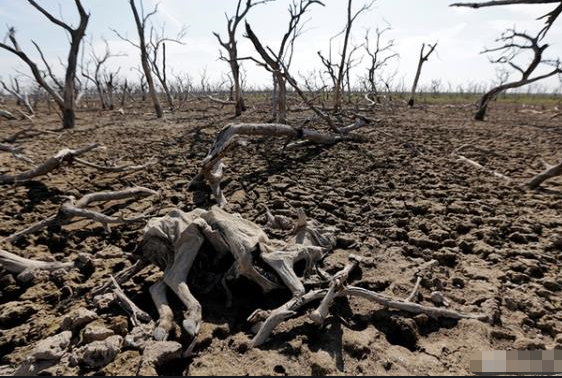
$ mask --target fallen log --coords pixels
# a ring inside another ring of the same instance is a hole
[[[359,140],[360,138],[349,133],[352,131],[364,126],[369,122],[364,119],[358,119],[356,123],[338,129],[339,133],[324,133],[314,130],[295,127],[284,124],[243,123],[237,124],[229,124],[220,131],[204,160],[200,171],[192,180],[189,186],[191,189],[205,180],[207,181],[219,206],[221,207],[225,206],[227,202],[220,187],[223,175],[223,171],[224,165],[221,161],[228,151],[236,147],[240,136],[257,136],[284,137],[288,139],[327,145],[336,143],[343,140]]]

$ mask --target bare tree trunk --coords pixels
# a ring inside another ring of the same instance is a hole
[[[433,45],[429,45],[430,49],[426,55],[424,55],[425,44],[423,44],[420,52],[420,56],[415,77],[412,88],[410,96],[408,103],[408,106],[413,107],[415,102],[415,95],[421,73],[422,67],[424,62],[427,61],[429,57],[434,50],[437,45],[437,42]]]
[[[154,83],[150,66],[145,37],[145,26],[146,21],[155,11],[146,16],[141,20],[135,4],[135,0],[130,0],[130,5],[134,16],[138,34],[139,36],[139,44],[141,63],[145,77],[148,86],[149,94],[152,100],[157,118],[163,118],[163,112]]]

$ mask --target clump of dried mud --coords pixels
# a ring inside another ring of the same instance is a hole
[[[329,147],[310,146],[282,152],[283,140],[260,138],[228,156],[224,191],[229,201],[228,209],[263,224],[263,203],[274,213],[293,216],[300,207],[311,217],[341,229],[338,247],[326,261],[328,271],[342,268],[350,252],[361,255],[365,260],[354,284],[394,296],[406,297],[414,285],[416,268],[425,261],[436,258],[440,265],[422,283],[420,303],[430,303],[429,293],[439,289],[457,310],[493,313],[492,324],[472,320],[440,321],[382,308],[359,299],[337,301],[326,324],[321,328],[302,315],[282,324],[264,346],[249,350],[246,346],[252,335],[245,319],[256,308],[274,308],[286,299],[287,293],[265,297],[242,281],[235,289],[235,307],[224,309],[224,295],[219,289],[201,298],[204,321],[193,358],[176,358],[157,368],[160,374],[298,375],[351,374],[467,374],[472,352],[494,349],[562,348],[562,274],[560,264],[562,252],[562,179],[551,180],[541,191],[529,191],[457,162],[450,155],[454,149],[469,142],[496,153],[466,152],[467,156],[516,180],[526,180],[541,169],[539,157],[554,162],[561,159],[562,123],[518,104],[497,105],[486,123],[469,122],[471,108],[434,106],[411,110],[399,107],[384,116],[383,124],[358,130],[370,139],[364,143],[345,142]],[[160,214],[175,206],[187,211],[197,207],[208,207],[214,203],[209,194],[186,189],[219,129],[231,121],[230,110],[196,103],[191,110],[156,119],[139,109],[125,109],[125,116],[115,112],[80,111],[76,130],[38,135],[17,143],[38,162],[65,146],[76,147],[99,141],[108,149],[89,153],[87,159],[99,162],[145,162],[152,157],[165,158],[161,163],[141,172],[114,174],[71,165],[27,184],[0,188],[0,237],[8,235],[56,212],[65,195],[76,195],[140,185],[161,191]],[[62,332],[64,317],[81,308],[95,309],[88,292],[130,264],[129,255],[135,251],[141,227],[115,226],[108,234],[99,224],[84,221],[49,229],[4,248],[23,256],[36,259],[70,261],[85,253],[92,256],[90,268],[24,283],[0,268],[0,365],[5,372],[20,365],[39,341]],[[133,327],[119,307],[109,307],[89,323],[72,328],[71,346],[75,349],[101,334],[125,336]],[[60,362],[50,374],[123,375],[139,371],[140,353],[123,346],[104,367]],[[154,318],[158,317],[147,290],[161,275],[157,268],[149,268],[123,286],[128,295]],[[154,204],[148,198],[123,209],[122,204],[106,204],[103,210],[110,215],[119,211],[141,212]],[[0,154],[0,173],[24,170],[27,165],[5,153]],[[56,116],[39,116],[32,127],[52,131],[60,126]],[[0,140],[25,127],[24,121],[1,121]],[[266,103],[252,108],[239,121],[264,121]],[[181,320],[182,305],[172,298],[172,304]],[[185,343],[179,327],[171,339]],[[291,112],[293,122],[306,115]]]

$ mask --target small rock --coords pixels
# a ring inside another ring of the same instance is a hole
[[[96,295],[93,299],[93,303],[96,308],[100,311],[104,311],[108,309],[113,301],[115,300],[115,295],[112,293],[104,293],[106,294]]]
[[[116,334],[124,336],[128,333],[129,327],[128,318],[125,316],[120,315],[122,316],[113,317],[111,320],[111,324],[107,326],[112,329]]]
[[[524,244],[528,243],[528,240],[526,236],[518,232],[513,232],[515,233],[510,234],[508,238],[512,241],[519,244]]]
[[[513,348],[517,350],[544,350],[545,348],[545,343],[540,340],[536,339],[522,338],[518,338],[520,339],[516,339],[513,343]]]
[[[441,245],[441,243],[430,239],[424,234],[421,231],[415,230],[407,234],[409,243],[421,248],[438,249]]]
[[[87,324],[98,318],[98,315],[92,311],[82,307],[72,312],[64,317],[62,322],[61,329],[64,330],[73,330],[81,328]]]
[[[449,301],[444,297],[442,293],[438,291],[435,291],[431,293],[431,300],[436,304],[441,304],[445,306],[449,306]]]
[[[169,361],[175,359],[180,358],[182,353],[182,346],[180,343],[173,341],[155,341],[147,344],[143,352],[141,366],[138,374],[141,376],[152,375],[157,375],[156,368]]]
[[[73,334],[69,331],[65,331],[58,334],[47,338],[38,342],[28,358],[30,357],[36,360],[57,360],[61,358],[66,350],[69,344]]]
[[[85,343],[89,343],[93,341],[99,341],[104,340],[110,336],[114,335],[114,331],[100,324],[90,323],[83,329],[82,334],[82,339]]]
[[[529,282],[530,278],[529,276],[523,273],[516,272],[512,271],[508,271],[507,274],[507,278],[514,283],[519,284]]]
[[[0,306],[0,328],[11,328],[18,325],[24,323],[27,319],[38,311],[38,307],[30,301],[13,301],[11,302],[5,303]]]
[[[247,201],[246,196],[246,192],[243,190],[238,190],[232,194],[229,198],[229,200],[231,203],[242,204],[246,202]]]
[[[432,258],[436,260],[442,265],[450,267],[452,267],[456,265],[458,257],[457,253],[454,253],[453,251],[446,249],[443,250],[435,252],[432,254]]]
[[[562,290],[562,285],[561,285],[555,281],[551,280],[544,280],[543,282],[543,286],[548,290],[552,291],[553,292],[557,292],[561,290]]]
[[[64,356],[72,338],[72,334],[69,330],[47,338],[38,342],[28,357],[23,362],[14,373],[15,376],[24,376],[39,375],[44,370],[54,366]]]
[[[481,255],[485,258],[496,251],[494,247],[491,246],[485,242],[480,240],[473,242],[472,248],[472,252],[475,254]]]
[[[102,341],[95,341],[84,346],[74,351],[72,358],[73,362],[87,367],[91,369],[98,369],[110,363],[120,351],[123,340],[122,336],[114,335]]]
[[[337,370],[334,359],[325,351],[321,350],[317,352],[312,354],[310,359],[311,365],[311,376],[324,376],[335,373]]]

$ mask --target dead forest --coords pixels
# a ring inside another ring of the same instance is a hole
[[[79,0],[62,2],[76,17],[65,21],[46,1],[26,0],[25,5],[45,18],[44,27],[65,30],[63,75],[47,60],[44,47],[33,41],[34,51],[21,42],[34,37],[9,24],[0,43],[0,57],[16,57],[22,67],[0,75],[0,375],[467,375],[474,351],[562,349],[562,96],[558,94],[512,95],[533,84],[557,77],[562,87],[562,61],[550,54],[551,32],[561,26],[562,0],[500,0],[443,4],[483,14],[490,9],[527,5],[550,7],[530,31],[513,26],[491,41],[481,41],[492,70],[498,68],[498,81],[468,96],[455,97],[423,86],[424,68],[435,62],[441,46],[435,39],[423,42],[407,88],[397,89],[387,69],[397,63],[396,41],[388,38],[390,25],[373,25],[368,31],[357,28],[357,20],[374,12],[375,1],[345,0],[346,11],[325,49],[316,53],[318,71],[305,76],[294,63],[294,53],[317,9],[334,5],[321,0],[291,0],[277,22],[278,40],[266,41],[247,15],[280,0],[229,0],[222,30],[208,30],[227,73],[221,85],[213,85],[203,74],[199,83],[169,66],[167,51],[172,44],[189,50],[189,28],[172,35],[156,19],[160,6],[141,0],[124,0],[130,13],[122,16],[123,24],[134,25],[134,36],[116,24],[112,35],[134,48],[137,67],[131,76],[112,61],[122,53],[103,40],[104,50],[95,49],[87,28],[96,16]],[[247,89],[244,68],[266,72],[271,81],[267,90]],[[240,41],[252,43],[252,55],[240,54]]]

